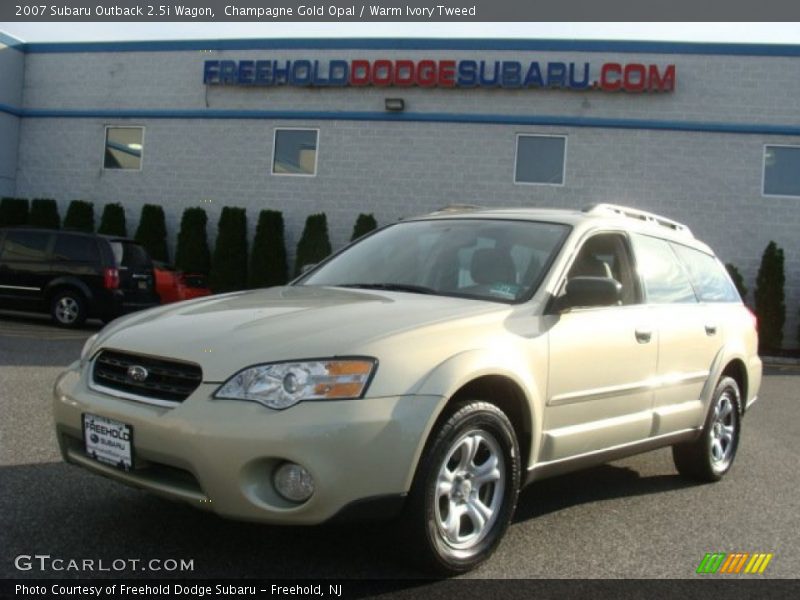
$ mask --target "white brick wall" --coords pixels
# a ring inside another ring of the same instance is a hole
[[[14,195],[16,186],[15,181],[17,166],[17,159],[19,118],[0,111],[0,196]],[[16,107],[22,106],[22,91],[24,64],[24,55],[17,50],[4,45],[0,42],[0,104]]]
[[[726,261],[738,265],[752,291],[761,254],[768,241],[775,240],[786,252],[787,286],[786,344],[796,347],[797,313],[800,306],[800,198],[768,198],[761,195],[763,144],[772,143],[800,144],[800,137],[643,130],[438,123],[388,122],[146,119],[136,121],[32,118],[21,123],[16,192],[23,197],[55,196],[64,208],[74,197],[96,202],[98,220],[102,203],[120,201],[126,205],[130,232],[135,228],[140,206],[148,201],[164,205],[173,241],[183,208],[201,204],[209,210],[212,237],[218,211],[226,204],[247,207],[251,231],[262,208],[280,209],[286,214],[288,251],[292,254],[307,214],[326,211],[335,248],[347,242],[358,212],[374,212],[380,224],[457,202],[491,205],[577,207],[601,201],[635,205],[684,221]],[[470,52],[309,51],[289,52],[185,52],[94,54],[32,54],[27,57],[23,104],[29,108],[119,109],[203,109],[206,105],[206,91],[202,84],[202,62],[210,58],[452,58],[589,61],[596,65],[608,61],[677,64],[677,89],[674,94],[636,95],[547,91],[330,89],[326,90],[210,88],[207,99],[210,108],[227,109],[382,111],[385,96],[405,97],[408,112],[429,112],[552,115],[788,125],[800,124],[800,59],[717,56]],[[516,132],[565,134],[569,137],[565,187],[522,186],[512,183]],[[318,175],[312,178],[270,176],[273,129],[282,125],[320,128]],[[112,123],[146,125],[144,163],[142,172],[102,171],[103,126]]]

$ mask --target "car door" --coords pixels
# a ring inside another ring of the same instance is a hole
[[[15,306],[30,308],[39,307],[42,300],[41,292],[47,282],[50,270],[49,254],[52,236],[49,232],[18,229],[7,230],[0,253],[0,288],[5,299]]]
[[[722,347],[723,333],[711,307],[699,302],[690,278],[670,242],[649,235],[633,234],[633,242],[648,304],[652,306],[660,333],[659,342],[657,377],[654,383],[654,435],[662,435],[695,427],[703,421],[703,408],[700,399],[715,358]]]
[[[642,303],[641,291],[627,236],[622,231],[594,234],[582,244],[560,288],[573,276],[612,277],[622,284],[622,301],[620,305],[583,307],[557,311],[556,321],[549,332],[549,371],[544,438],[539,458],[543,462],[559,460],[641,440],[651,433],[653,392],[649,384],[656,372],[658,333],[653,321],[651,308]]]

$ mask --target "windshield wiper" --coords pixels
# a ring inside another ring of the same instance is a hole
[[[412,284],[394,283],[349,283],[336,286],[341,287],[363,289],[369,289],[406,292],[422,294],[438,294],[438,291],[432,288]]]

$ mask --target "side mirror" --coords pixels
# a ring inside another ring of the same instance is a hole
[[[582,276],[569,279],[566,286],[566,292],[563,308],[610,306],[620,304],[622,292],[622,285],[613,278]]]

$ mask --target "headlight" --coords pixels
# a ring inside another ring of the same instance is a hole
[[[347,359],[341,360],[331,359],[312,361],[277,363],[254,366],[243,370],[233,376],[215,392],[214,397],[220,399],[233,399],[254,401],[274,409],[285,409],[304,400],[353,399],[363,397],[377,363],[372,359]]]
[[[88,359],[90,358],[93,347],[99,334],[95,334],[87,339],[82,349],[80,357],[80,361],[81,365],[85,364]]]

